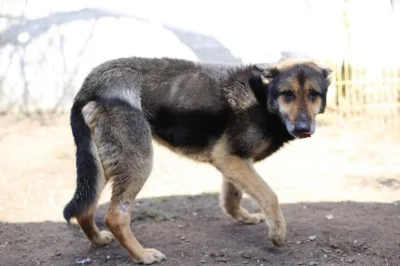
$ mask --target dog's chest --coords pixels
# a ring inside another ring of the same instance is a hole
[[[265,158],[267,156],[265,155],[269,149],[271,145],[271,141],[268,139],[262,139],[260,140],[259,140],[253,144],[254,149],[253,150],[251,153],[251,158],[255,160],[256,160],[262,157],[263,158]]]

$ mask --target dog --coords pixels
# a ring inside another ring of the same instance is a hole
[[[236,221],[247,224],[256,224],[265,221],[269,229],[268,237],[276,247],[283,246],[286,235],[286,224],[276,194],[254,169],[253,164],[271,155],[287,142],[299,138],[311,137],[315,130],[315,116],[324,112],[331,70],[310,60],[285,60],[266,65],[227,66],[215,64],[198,63],[180,59],[166,58],[146,58],[135,57],[110,60],[96,67],[88,74],[74,100],[71,110],[70,123],[76,147],[77,187],[72,199],[65,207],[63,214],[68,223],[74,216],[90,242],[96,245],[107,245],[115,238],[122,247],[126,249],[134,261],[148,264],[161,261],[167,257],[156,249],[144,248],[133,235],[130,226],[130,206],[151,173],[153,153],[152,139],[177,153],[197,161],[211,164],[219,170],[223,177],[221,196],[221,204],[226,213]],[[109,231],[99,231],[94,221],[94,214],[100,194],[108,181],[112,181],[112,195],[109,208],[105,218],[105,223]],[[243,193],[248,193],[260,206],[263,213],[249,213],[241,204]]]

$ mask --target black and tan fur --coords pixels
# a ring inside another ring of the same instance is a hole
[[[93,244],[106,245],[114,238],[129,252],[133,259],[147,264],[162,260],[166,257],[156,249],[144,249],[133,235],[130,228],[130,206],[149,176],[152,168],[152,138],[178,153],[198,161],[209,163],[218,169],[223,175],[221,204],[226,212],[236,220],[244,223],[255,224],[265,220],[269,228],[269,237],[276,246],[282,246],[286,236],[286,225],[276,194],[255,170],[252,163],[263,159],[276,151],[285,143],[297,137],[308,136],[315,131],[315,116],[325,110],[329,71],[312,62],[294,62],[284,61],[264,67],[250,65],[238,67],[204,64],[175,59],[124,58],[110,61],[98,66],[88,75],[76,97],[71,112],[71,126],[76,146],[77,186],[74,196],[64,209],[64,216],[68,222],[74,216],[86,235]],[[109,231],[99,231],[93,219],[99,195],[108,181],[112,181],[112,198],[105,221]],[[252,214],[240,205],[243,193],[249,194],[261,206],[263,213]]]

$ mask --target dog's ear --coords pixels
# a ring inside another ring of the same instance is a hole
[[[328,67],[323,67],[322,70],[323,77],[326,79],[327,78],[331,75],[332,71],[332,69]]]
[[[269,68],[264,70],[261,76],[261,79],[264,85],[266,85],[270,83],[270,81],[278,76],[279,76],[280,72],[278,68],[276,67],[271,67]]]
[[[328,67],[322,67],[321,69],[323,77],[324,78],[326,82],[328,87],[330,86],[331,80],[332,69]]]
[[[261,72],[261,79],[264,85],[266,85],[273,79],[277,77],[280,73],[278,67],[272,64],[263,64],[261,65],[257,65],[253,66],[260,72]]]

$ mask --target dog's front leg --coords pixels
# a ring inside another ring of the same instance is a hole
[[[216,168],[221,171],[227,181],[233,184],[256,200],[261,207],[265,215],[267,224],[269,228],[269,237],[275,246],[282,246],[284,243],[286,235],[286,223],[279,204],[277,196],[267,183],[261,178],[255,170],[251,161],[232,155],[225,155],[219,158],[216,156],[213,161]]]

